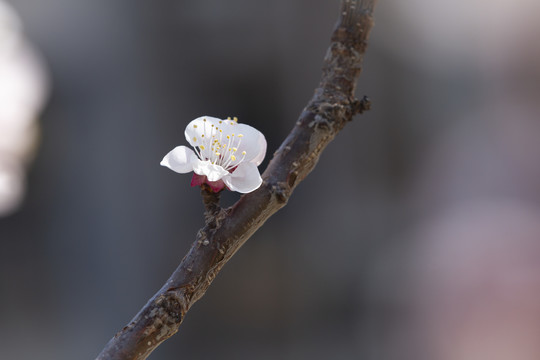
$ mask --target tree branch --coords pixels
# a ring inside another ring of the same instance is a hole
[[[294,128],[277,151],[263,174],[263,184],[259,189],[240,198],[236,204],[226,210],[219,207],[219,196],[203,186],[202,193],[205,209],[205,226],[199,231],[191,248],[178,267],[165,284],[148,302],[125,328],[119,331],[104,348],[96,360],[145,360],[153,350],[169,337],[176,333],[190,307],[203,296],[219,271],[255,231],[272,215],[285,205],[297,185],[309,174],[316,164],[322,151],[353,116],[369,109],[370,103],[366,97],[360,100],[355,99],[354,94],[357,79],[361,73],[363,57],[366,49],[368,36],[373,25],[373,12],[376,0],[343,0],[339,19],[333,33],[330,46],[324,60],[322,79],[313,97],[301,114]]]

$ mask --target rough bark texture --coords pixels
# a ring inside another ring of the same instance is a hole
[[[301,114],[292,131],[276,152],[263,175],[263,184],[258,190],[242,196],[236,204],[226,210],[219,207],[219,194],[215,194],[203,186],[202,193],[205,209],[206,224],[198,233],[192,247],[163,287],[155,294],[126,327],[119,331],[109,342],[97,358],[99,360],[111,360],[146,359],[153,350],[169,337],[176,333],[190,307],[205,294],[208,287],[225,264],[255,231],[272,215],[285,205],[295,187],[306,177],[316,164],[321,153],[328,144],[354,115],[370,108],[369,99],[356,100],[354,96],[356,82],[360,74],[368,37],[373,24],[372,16],[376,0],[342,0],[341,13],[332,37],[331,44],[324,60],[322,79],[313,97]]]

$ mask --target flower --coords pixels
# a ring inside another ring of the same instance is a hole
[[[42,109],[48,93],[48,76],[41,57],[29,42],[24,33],[23,26],[19,17],[9,4],[4,1],[0,0],[0,150],[0,217],[10,214],[18,208],[24,198],[26,170],[36,150],[36,145],[39,131],[37,122],[38,116]]]
[[[259,131],[248,125],[238,123],[236,118],[232,119],[228,118],[224,120],[208,116],[204,116],[191,121],[186,128],[185,133],[186,140],[192,145],[195,151],[185,146],[178,146],[168,153],[159,164],[165,166],[178,173],[185,173],[194,172],[191,184],[193,186],[208,184],[215,193],[226,187],[234,192],[248,193],[258,189],[263,182],[257,167],[264,160],[267,144],[264,135]]]

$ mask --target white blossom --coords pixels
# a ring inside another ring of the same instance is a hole
[[[164,157],[160,164],[178,173],[185,173],[194,172],[191,185],[195,186],[207,183],[216,193],[226,187],[230,190],[245,193],[252,192],[263,183],[257,166],[264,160],[267,145],[264,135],[259,131],[248,125],[238,123],[236,118],[221,119],[208,116],[204,116],[191,121],[186,128],[185,137],[194,150],[184,146],[179,146],[175,148]]]
[[[0,216],[7,215],[17,209],[23,197],[25,188],[25,169],[34,151],[38,130],[37,117],[44,104],[48,90],[48,78],[41,58],[28,41],[24,35],[20,19],[11,7],[5,1],[0,0]]]

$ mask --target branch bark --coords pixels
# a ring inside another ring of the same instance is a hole
[[[219,208],[219,195],[203,187],[202,192],[205,209],[205,226],[199,231],[191,248],[178,267],[167,281],[130,322],[111,339],[96,360],[145,360],[157,346],[176,333],[190,307],[205,294],[207,289],[221,269],[236,252],[267,219],[285,205],[297,185],[309,174],[316,164],[321,153],[353,116],[369,109],[370,103],[366,97],[360,100],[354,97],[356,82],[361,72],[369,34],[373,25],[373,13],[376,0],[342,0],[340,15],[332,36],[330,46],[324,60],[321,81],[312,98],[301,114],[294,128],[277,151],[263,174],[263,184],[259,189],[243,196],[232,207],[225,209]]]

